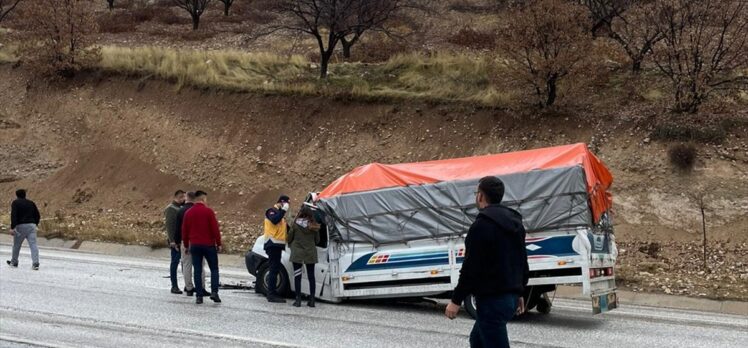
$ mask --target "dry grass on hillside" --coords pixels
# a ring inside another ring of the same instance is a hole
[[[174,81],[180,86],[286,94],[321,95],[341,95],[364,99],[411,99],[466,102],[489,106],[503,106],[510,102],[512,95],[497,89],[490,81],[499,65],[489,58],[466,54],[435,54],[431,55],[415,54],[396,55],[383,64],[343,63],[332,66],[330,77],[326,80],[318,80],[316,64],[296,55],[285,57],[269,53],[246,53],[238,51],[212,51],[180,50],[157,47],[128,48],[108,46],[101,48],[102,60],[97,67],[106,71],[143,76],[153,75],[168,80]]]
[[[188,85],[203,88],[209,87],[233,90],[256,91],[265,91],[286,90],[296,92],[300,85],[287,85],[287,83],[306,75],[310,65],[300,56],[285,58],[266,53],[247,54],[236,51],[210,51],[182,50],[154,47],[128,48],[108,46],[102,48],[102,58],[98,65],[105,70],[120,73],[142,75],[154,75],[160,78],[175,81],[181,86]]]
[[[17,52],[17,44],[10,44],[4,41],[7,40],[0,40],[0,63],[16,63],[19,59]],[[0,39],[5,34],[5,30],[0,27]]]

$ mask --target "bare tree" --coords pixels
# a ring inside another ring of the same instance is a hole
[[[591,31],[595,37],[609,36],[619,44],[631,60],[632,64],[631,68],[633,73],[639,73],[644,59],[651,51],[652,46],[661,39],[661,35],[657,29],[646,23],[646,17],[652,9],[652,1],[642,0],[576,0],[588,10],[592,22]]]
[[[359,41],[363,34],[369,31],[375,31],[382,32],[391,37],[400,37],[390,29],[389,24],[393,24],[399,19],[405,20],[405,13],[409,11],[424,13],[428,11],[431,0],[360,0],[358,5],[354,7],[355,11],[350,24],[351,28],[351,33],[340,38],[340,40],[343,51],[343,57],[347,59],[351,57],[351,47]]]
[[[282,31],[288,31],[294,33],[311,35],[317,42],[320,54],[320,78],[327,78],[329,63],[338,43],[345,41],[345,50],[350,56],[350,47],[357,42],[364,33],[369,30],[385,30],[384,23],[399,11],[409,7],[413,0],[278,0],[271,5],[271,11],[279,15],[281,22],[270,25],[269,32]]]
[[[224,16],[229,16],[230,12],[230,9],[233,4],[235,0],[218,0],[224,4]]]
[[[0,0],[0,22],[2,22],[5,17],[12,11],[13,11],[22,0]]]
[[[97,29],[93,11],[90,10],[94,5],[93,0],[36,0],[27,2],[19,14],[26,25],[28,38],[23,48],[24,57],[28,58],[35,70],[47,74],[62,76],[70,76],[80,69],[85,67],[99,57],[97,50],[88,48],[92,42],[89,35],[94,33]]]
[[[562,0],[538,0],[509,13],[505,27],[500,32],[499,46],[503,57],[507,60],[507,67],[515,79],[522,81],[532,88],[540,107],[552,106],[557,99],[559,82],[579,75],[589,60],[592,46],[592,38],[587,13],[581,6]]]
[[[114,9],[114,1],[116,0],[106,0],[107,4],[108,4],[108,8],[110,11]]]
[[[663,33],[656,27],[647,22],[647,17],[650,16],[654,9],[654,5],[650,3],[638,2],[629,7],[626,11],[621,13],[613,18],[610,24],[609,36],[619,43],[628,56],[631,61],[631,68],[633,73],[638,74],[641,70],[642,64],[645,58],[651,53],[653,46],[663,38]]]
[[[189,13],[191,17],[193,25],[193,30],[197,30],[199,28],[200,18],[207,8],[211,1],[212,0],[173,0],[176,6],[183,9]]]
[[[581,4],[586,7],[589,12],[592,23],[590,30],[594,35],[598,36],[603,32],[608,32],[614,19],[622,15],[626,10],[635,0],[576,0]]]
[[[746,2],[738,0],[661,0],[656,2],[649,24],[653,26],[663,34],[662,40],[653,46],[653,55],[655,63],[661,72],[669,78],[674,92],[674,111],[695,113],[706,99],[717,90],[732,90],[748,84],[748,77],[737,72],[748,69],[748,10]]]

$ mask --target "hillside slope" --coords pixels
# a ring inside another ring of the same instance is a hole
[[[283,192],[299,202],[307,192],[319,189],[355,166],[373,162],[392,163],[478,155],[577,142],[589,142],[614,173],[615,216],[618,240],[630,260],[664,263],[676,270],[698,259],[698,252],[691,251],[700,239],[701,214],[689,194],[698,188],[707,192],[709,238],[714,241],[716,272],[734,286],[706,291],[711,279],[684,287],[683,293],[729,298],[748,298],[748,130],[744,124],[733,128],[722,146],[701,146],[696,170],[690,174],[679,173],[667,162],[667,143],[650,141],[651,126],[624,111],[615,115],[563,115],[516,116],[514,112],[460,105],[365,103],[319,98],[302,98],[177,89],[166,82],[101,75],[80,76],[77,80],[51,85],[36,81],[10,66],[0,66],[0,194],[9,199],[16,188],[27,187],[50,221],[45,222],[44,233],[72,238],[102,239],[155,245],[162,244],[161,213],[174,189],[205,189],[218,213],[231,251],[245,250],[259,233],[262,212]],[[620,269],[634,288],[660,288],[659,273],[668,273],[664,265],[645,272],[632,262]],[[647,254],[636,250],[651,243],[666,246],[661,253]],[[675,276],[667,281],[669,291],[678,292]]]

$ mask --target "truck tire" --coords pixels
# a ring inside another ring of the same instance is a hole
[[[266,283],[269,272],[269,262],[265,262],[260,265],[258,272],[255,288],[255,292],[267,295],[267,290]],[[283,267],[281,267],[278,275],[277,286],[277,291],[279,295],[283,296],[287,296],[290,292],[290,286],[289,279],[287,273]]]
[[[466,311],[473,319],[477,319],[477,305],[475,297],[471,294],[465,298],[464,303],[464,307]]]

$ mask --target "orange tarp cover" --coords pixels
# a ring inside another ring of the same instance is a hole
[[[585,143],[490,155],[462,158],[390,165],[377,163],[368,164],[357,168],[337,179],[320,193],[320,198],[328,198],[349,193],[368,191],[386,188],[428,184],[446,181],[455,181],[476,179],[491,175],[503,175],[548,169],[569,167],[579,165],[584,167],[591,204],[596,223],[604,212],[610,209],[612,205],[611,195],[608,191],[613,179],[611,173],[597,157],[591,153]]]

